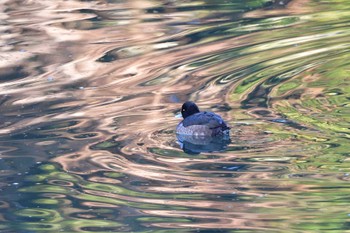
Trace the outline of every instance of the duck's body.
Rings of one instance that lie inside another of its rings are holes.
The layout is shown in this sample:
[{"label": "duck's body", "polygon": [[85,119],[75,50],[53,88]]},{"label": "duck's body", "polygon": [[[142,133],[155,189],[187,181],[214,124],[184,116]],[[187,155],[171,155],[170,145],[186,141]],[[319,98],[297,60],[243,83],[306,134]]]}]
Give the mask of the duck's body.
[{"label": "duck's body", "polygon": [[183,104],[181,111],[183,117],[183,121],[179,123],[176,129],[177,134],[187,135],[202,136],[216,136],[220,135],[229,134],[229,128],[223,119],[218,115],[212,112],[200,112],[196,104],[192,102],[188,101]]}]

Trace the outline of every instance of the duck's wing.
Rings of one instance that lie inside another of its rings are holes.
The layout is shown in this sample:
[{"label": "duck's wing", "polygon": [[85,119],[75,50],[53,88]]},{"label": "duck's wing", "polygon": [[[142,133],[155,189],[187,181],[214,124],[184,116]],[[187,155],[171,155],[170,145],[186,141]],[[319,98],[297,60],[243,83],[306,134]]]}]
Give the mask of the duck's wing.
[{"label": "duck's wing", "polygon": [[218,115],[214,113],[210,112],[200,112],[187,117],[183,120],[183,126],[186,127],[193,125],[206,125],[210,128],[212,129],[216,128],[221,127],[225,129],[229,129],[223,119]]}]

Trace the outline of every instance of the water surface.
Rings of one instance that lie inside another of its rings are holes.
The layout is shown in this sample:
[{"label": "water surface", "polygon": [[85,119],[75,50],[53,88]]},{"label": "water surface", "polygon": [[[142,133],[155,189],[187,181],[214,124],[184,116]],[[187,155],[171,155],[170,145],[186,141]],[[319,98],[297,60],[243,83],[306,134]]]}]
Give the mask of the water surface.
[{"label": "water surface", "polygon": [[[350,80],[350,5],[346,0],[272,1],[267,0],[193,1],[112,0],[104,1],[10,1],[2,0],[0,11],[0,189],[0,232],[7,232],[269,232],[349,232],[349,196]],[[192,141],[191,145],[198,153],[184,151],[174,132],[180,119],[175,118],[183,101],[194,100],[202,110],[214,111],[222,116],[232,128],[230,139],[216,147],[199,145]]]}]

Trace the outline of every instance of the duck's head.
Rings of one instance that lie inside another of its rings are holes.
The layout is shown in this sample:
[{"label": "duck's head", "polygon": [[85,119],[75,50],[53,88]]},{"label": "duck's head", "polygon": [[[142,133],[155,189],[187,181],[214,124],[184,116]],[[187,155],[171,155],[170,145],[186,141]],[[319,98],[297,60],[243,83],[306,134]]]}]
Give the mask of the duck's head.
[{"label": "duck's head", "polygon": [[192,115],[196,113],[199,113],[200,111],[198,107],[194,102],[188,101],[186,102],[182,105],[181,112],[183,118],[185,119],[187,117]]}]

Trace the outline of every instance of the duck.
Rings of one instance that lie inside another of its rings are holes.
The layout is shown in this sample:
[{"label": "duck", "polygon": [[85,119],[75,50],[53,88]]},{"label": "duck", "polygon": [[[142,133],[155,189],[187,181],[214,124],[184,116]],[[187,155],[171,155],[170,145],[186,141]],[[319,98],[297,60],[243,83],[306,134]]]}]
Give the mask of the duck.
[{"label": "duck", "polygon": [[176,129],[176,133],[179,135],[204,136],[214,137],[216,136],[229,135],[230,126],[229,128],[225,122],[220,115],[210,112],[206,112],[208,111],[201,112],[198,107],[195,103],[191,101],[187,101],[182,105],[181,109],[181,113],[183,120],[177,125]]}]

